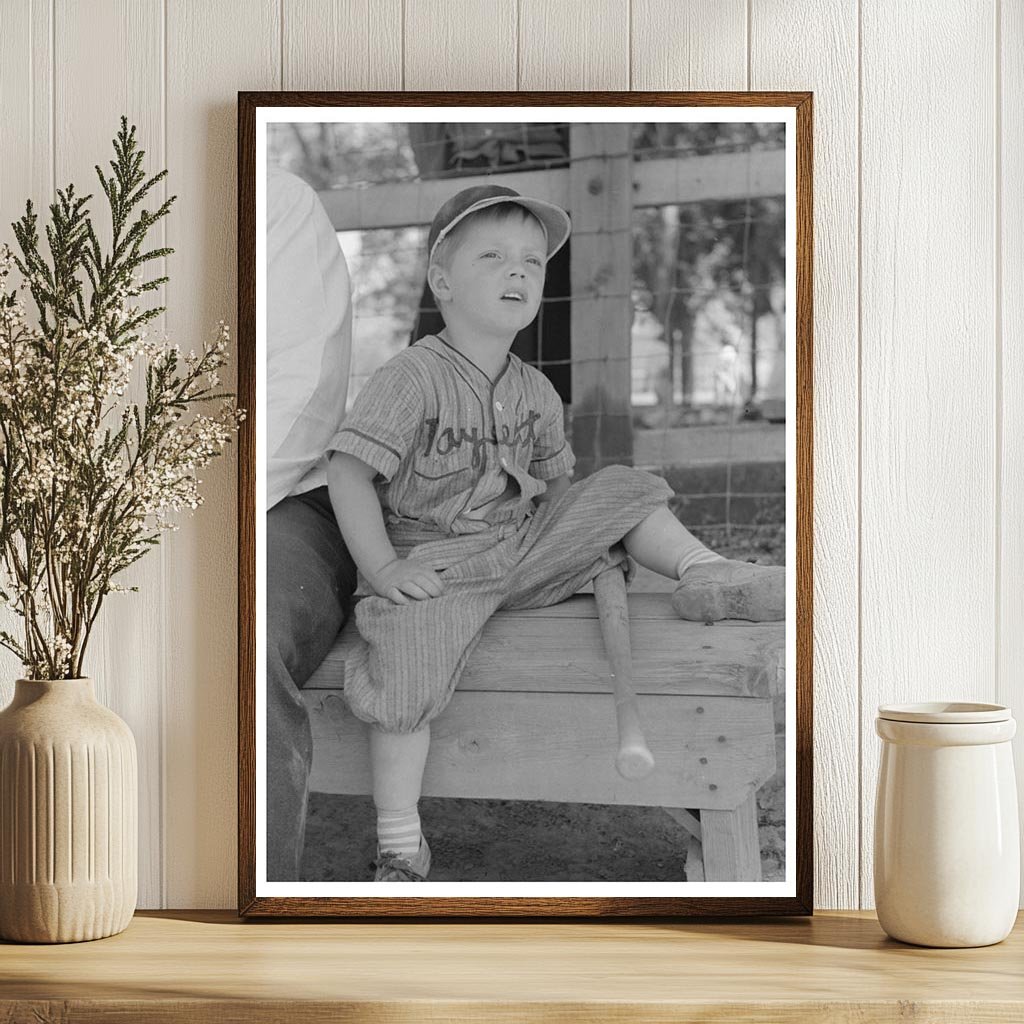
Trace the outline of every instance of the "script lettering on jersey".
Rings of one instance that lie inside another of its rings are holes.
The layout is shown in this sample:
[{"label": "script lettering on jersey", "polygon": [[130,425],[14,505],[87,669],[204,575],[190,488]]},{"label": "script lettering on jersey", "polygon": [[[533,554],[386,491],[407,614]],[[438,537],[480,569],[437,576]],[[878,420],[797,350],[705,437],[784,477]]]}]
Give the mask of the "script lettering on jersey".
[{"label": "script lettering on jersey", "polygon": [[483,435],[478,425],[469,430],[464,427],[455,428],[451,427],[440,428],[439,418],[426,418],[423,425],[428,429],[423,455],[427,456],[434,454],[445,456],[461,449],[464,444],[470,445],[472,450],[472,468],[481,470],[486,464],[486,449],[489,444],[510,448],[514,457],[518,448],[524,448],[536,440],[535,426],[542,414],[531,410],[514,428],[502,423],[500,437],[490,437]]},{"label": "script lettering on jersey", "polygon": [[533,443],[536,439],[535,424],[541,417],[540,413],[530,410],[525,418],[513,428],[506,424],[501,424],[501,433],[498,439],[498,445],[510,448],[513,456],[517,454],[517,450]]}]

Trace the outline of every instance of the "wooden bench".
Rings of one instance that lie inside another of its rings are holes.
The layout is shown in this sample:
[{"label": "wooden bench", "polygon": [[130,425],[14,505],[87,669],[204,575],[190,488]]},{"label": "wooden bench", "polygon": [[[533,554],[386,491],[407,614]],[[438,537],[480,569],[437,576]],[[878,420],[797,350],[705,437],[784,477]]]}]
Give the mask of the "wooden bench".
[{"label": "wooden bench", "polygon": [[[660,806],[686,829],[686,881],[760,881],[761,873],[755,793],[776,772],[773,697],[784,691],[784,623],[759,624],[731,621],[710,625],[678,621],[663,594],[630,594],[629,603],[634,679],[648,744],[656,762],[651,775],[631,782],[616,772],[616,715],[594,596],[580,594],[559,605],[541,610],[499,612],[490,620],[446,711],[433,722],[431,748],[424,780],[424,796]],[[343,698],[345,651],[356,631],[350,619],[330,654],[304,688],[314,736],[313,791],[362,796],[371,792],[366,727],[351,715]]]}]

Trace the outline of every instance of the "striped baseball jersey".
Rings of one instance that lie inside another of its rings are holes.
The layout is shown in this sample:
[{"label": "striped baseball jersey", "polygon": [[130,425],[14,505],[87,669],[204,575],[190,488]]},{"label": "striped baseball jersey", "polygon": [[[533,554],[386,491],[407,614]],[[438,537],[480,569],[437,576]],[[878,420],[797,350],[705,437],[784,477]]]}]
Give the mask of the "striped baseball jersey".
[{"label": "striped baseball jersey", "polygon": [[388,526],[410,519],[429,529],[455,535],[481,532],[497,524],[523,520],[532,507],[531,500],[546,490],[546,482],[569,472],[576,460],[564,436],[562,402],[545,375],[510,353],[505,367],[495,382],[469,359],[438,336],[428,335],[381,366],[364,386],[328,448],[353,455],[377,470],[376,485]]}]

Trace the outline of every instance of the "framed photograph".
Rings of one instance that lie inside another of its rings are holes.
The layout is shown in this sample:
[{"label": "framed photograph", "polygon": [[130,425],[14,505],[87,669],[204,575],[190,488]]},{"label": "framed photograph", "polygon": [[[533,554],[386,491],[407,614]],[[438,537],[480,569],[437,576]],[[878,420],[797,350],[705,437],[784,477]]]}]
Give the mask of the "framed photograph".
[{"label": "framed photograph", "polygon": [[239,404],[248,411],[239,442],[239,911],[242,915],[599,917],[812,913],[812,98],[810,93],[273,93],[239,93]]}]

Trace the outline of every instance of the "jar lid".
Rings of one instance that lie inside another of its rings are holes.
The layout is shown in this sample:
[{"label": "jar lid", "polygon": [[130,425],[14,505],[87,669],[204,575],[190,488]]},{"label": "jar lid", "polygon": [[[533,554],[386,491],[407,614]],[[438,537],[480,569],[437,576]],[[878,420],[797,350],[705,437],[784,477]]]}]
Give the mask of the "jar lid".
[{"label": "jar lid", "polygon": [[978,724],[1007,721],[1011,718],[1010,708],[1000,704],[961,702],[924,702],[904,704],[884,705],[878,707],[878,717],[885,720],[919,723],[944,724]]}]

